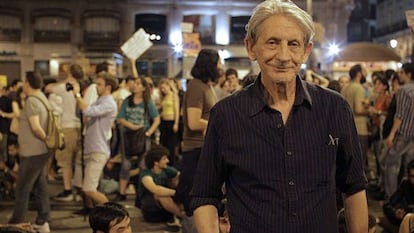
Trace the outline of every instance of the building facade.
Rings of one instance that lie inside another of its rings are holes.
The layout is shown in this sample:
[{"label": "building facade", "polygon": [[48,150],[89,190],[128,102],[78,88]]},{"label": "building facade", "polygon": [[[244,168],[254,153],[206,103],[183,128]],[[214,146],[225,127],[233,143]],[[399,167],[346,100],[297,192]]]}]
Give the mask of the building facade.
[{"label": "building facade", "polygon": [[[0,75],[6,75],[9,82],[14,79],[20,79],[27,70],[38,70],[46,77],[58,77],[73,61],[82,64],[89,73],[93,73],[96,64],[105,60],[113,60],[117,65],[118,76],[122,76],[128,73],[128,64],[119,47],[137,30],[142,27],[148,34],[154,45],[137,60],[138,71],[142,75],[149,75],[156,78],[165,77],[180,77],[188,78],[188,71],[192,64],[194,57],[187,57],[175,50],[174,46],[181,42],[182,30],[181,26],[183,22],[191,24],[194,32],[198,33],[202,46],[217,49],[225,60],[226,66],[237,68],[247,74],[252,68],[243,45],[245,26],[253,9],[262,0],[206,0],[202,1],[180,0],[71,0],[64,1],[44,0],[18,0],[12,1],[0,0]],[[308,9],[318,16],[320,25],[323,30],[317,47],[323,52],[323,45],[328,41],[346,41],[346,25],[352,3],[348,0],[303,0],[295,2],[304,9]]]}]

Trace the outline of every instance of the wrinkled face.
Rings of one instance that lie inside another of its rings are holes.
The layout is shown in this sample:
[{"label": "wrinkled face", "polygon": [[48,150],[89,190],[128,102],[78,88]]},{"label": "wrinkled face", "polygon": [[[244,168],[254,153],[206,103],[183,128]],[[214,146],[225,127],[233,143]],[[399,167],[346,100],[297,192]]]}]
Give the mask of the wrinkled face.
[{"label": "wrinkled face", "polygon": [[130,224],[130,219],[129,217],[125,217],[123,220],[115,225],[113,225],[112,221],[110,224],[111,226],[109,232],[110,233],[130,233],[132,232]]},{"label": "wrinkled face", "polygon": [[288,83],[294,81],[296,76],[300,70],[302,63],[305,63],[311,52],[312,47],[311,43],[305,44],[304,40],[305,36],[298,23],[295,21],[283,15],[273,15],[266,19],[259,27],[257,39],[255,43],[252,41],[246,41],[246,47],[250,60],[257,60],[257,61],[262,73],[262,81],[265,83]]}]

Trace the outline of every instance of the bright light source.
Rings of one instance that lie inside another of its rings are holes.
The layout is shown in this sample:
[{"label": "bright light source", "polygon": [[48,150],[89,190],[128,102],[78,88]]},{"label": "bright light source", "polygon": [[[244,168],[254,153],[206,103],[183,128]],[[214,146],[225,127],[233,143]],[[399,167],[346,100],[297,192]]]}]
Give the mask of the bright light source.
[{"label": "bright light source", "polygon": [[56,77],[58,76],[59,72],[59,61],[55,59],[51,59],[50,62],[49,66],[50,70],[50,72],[51,76]]},{"label": "bright light source", "polygon": [[307,68],[307,64],[303,63],[305,64],[301,64],[301,69],[306,70]]},{"label": "bright light source", "polygon": [[398,44],[398,41],[395,39],[391,39],[389,43],[391,44],[389,45],[393,48],[396,48]]},{"label": "bright light source", "polygon": [[183,48],[182,44],[178,44],[174,45],[174,52],[177,53],[182,53],[183,49]]},{"label": "bright light source", "polygon": [[329,55],[333,56],[337,55],[340,51],[339,47],[337,46],[339,45],[334,44],[330,44],[328,48],[328,51]]},{"label": "bright light source", "polygon": [[155,39],[159,41],[161,38],[160,34],[159,36],[158,34]]},{"label": "bright light source", "polygon": [[155,40],[156,36],[155,34],[151,34],[150,36],[150,40]]},{"label": "bright light source", "polygon": [[177,30],[172,32],[171,32],[169,36],[169,41],[170,39],[171,44],[176,45],[182,44],[182,35],[181,31]]},{"label": "bright light source", "polygon": [[225,49],[220,49],[218,52],[220,57],[223,61],[231,56],[231,55],[229,51]]}]

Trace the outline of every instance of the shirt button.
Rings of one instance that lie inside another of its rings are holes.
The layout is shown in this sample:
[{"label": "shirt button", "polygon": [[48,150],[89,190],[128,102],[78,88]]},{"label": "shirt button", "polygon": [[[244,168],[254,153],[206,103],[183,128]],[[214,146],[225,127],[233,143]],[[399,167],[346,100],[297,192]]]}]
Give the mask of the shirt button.
[{"label": "shirt button", "polygon": [[292,155],[292,152],[288,151],[287,154],[288,155]]},{"label": "shirt button", "polygon": [[289,186],[294,186],[295,185],[294,181],[290,181],[288,182]]},{"label": "shirt button", "polygon": [[296,212],[292,212],[291,215],[293,216],[297,216],[297,213]]},{"label": "shirt button", "polygon": [[282,126],[282,124],[278,123],[277,126],[277,128],[281,128]]}]

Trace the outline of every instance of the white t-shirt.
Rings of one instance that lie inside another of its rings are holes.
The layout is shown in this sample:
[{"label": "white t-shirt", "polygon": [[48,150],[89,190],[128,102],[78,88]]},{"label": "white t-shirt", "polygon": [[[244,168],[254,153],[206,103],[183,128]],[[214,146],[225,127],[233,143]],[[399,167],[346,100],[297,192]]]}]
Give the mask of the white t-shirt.
[{"label": "white t-shirt", "polygon": [[66,91],[66,88],[65,83],[60,83],[56,85],[55,85],[52,92],[56,95],[62,98],[62,103],[61,107],[62,109],[61,122],[61,127],[64,128],[80,128],[80,120],[78,116],[76,114],[76,109],[77,103],[72,91]]}]

